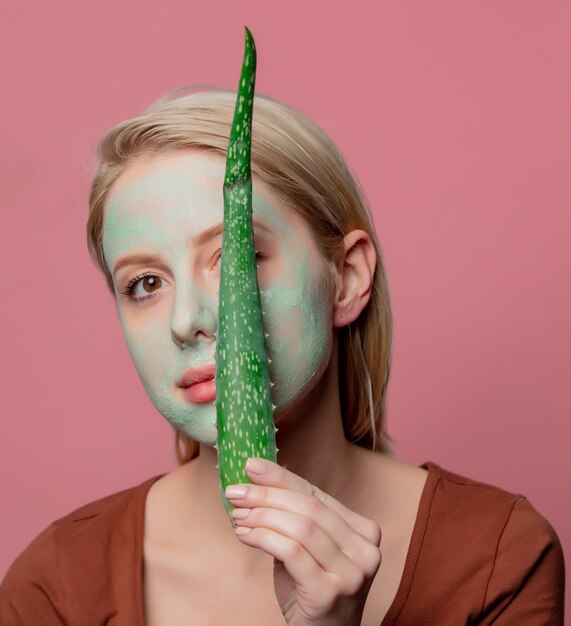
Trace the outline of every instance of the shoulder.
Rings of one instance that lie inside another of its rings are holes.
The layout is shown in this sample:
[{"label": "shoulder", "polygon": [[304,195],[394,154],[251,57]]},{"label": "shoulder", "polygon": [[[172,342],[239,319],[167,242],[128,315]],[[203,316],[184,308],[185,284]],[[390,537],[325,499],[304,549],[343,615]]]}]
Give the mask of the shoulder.
[{"label": "shoulder", "polygon": [[156,476],[137,485],[114,493],[86,504],[56,520],[50,525],[55,532],[64,533],[74,529],[85,528],[100,523],[104,524],[107,519],[121,517],[133,503],[145,495],[152,485],[160,477]]},{"label": "shoulder", "polygon": [[469,513],[478,516],[484,515],[498,517],[507,517],[517,501],[526,498],[521,494],[512,493],[499,487],[449,471],[432,462],[427,462],[422,465],[429,473],[428,487],[431,492],[432,501],[432,507],[437,513],[441,509],[446,510],[446,516],[450,523],[454,522],[455,516],[462,517]]},{"label": "shoulder", "polygon": [[[562,603],[565,573],[562,548],[558,536],[550,522],[534,508],[525,496],[445,470],[433,463],[426,463],[422,466],[430,472],[424,502],[426,517],[422,549],[425,565],[442,562],[441,574],[452,580],[463,581],[465,599],[471,596],[474,602],[472,615],[492,614],[498,617],[504,611],[521,611],[513,616],[515,620],[531,607],[537,612],[544,610],[551,620]],[[420,574],[430,578],[429,570],[424,571],[421,564]],[[443,553],[449,557],[443,561]]]},{"label": "shoulder", "polygon": [[427,485],[427,496],[430,500],[430,523],[444,526],[451,532],[458,531],[463,538],[474,534],[481,537],[487,535],[493,536],[499,544],[500,538],[504,543],[511,538],[519,537],[526,542],[521,547],[524,551],[541,544],[558,544],[559,540],[556,532],[547,519],[539,513],[524,495],[510,492],[499,487],[448,471],[433,463],[428,462],[421,466],[428,470],[430,478]]},{"label": "shoulder", "polygon": [[54,521],[31,542],[12,564],[0,586],[0,623],[31,623],[33,619],[40,620],[33,623],[51,624],[46,615],[58,616],[62,623],[70,619],[66,612],[69,598],[78,599],[97,592],[98,580],[104,585],[108,582],[102,580],[102,574],[118,561],[128,562],[127,553],[133,546],[133,531],[137,525],[142,524],[145,496],[157,476],[140,484],[89,503]]},{"label": "shoulder", "polygon": [[[24,554],[36,552],[50,544],[57,555],[61,567],[65,566],[67,558],[76,562],[83,549],[91,548],[95,545],[105,546],[108,551],[116,545],[123,545],[133,529],[133,524],[141,519],[144,512],[145,496],[157,477],[153,477],[136,486],[115,493],[91,502],[56,520],[31,544]],[[94,558],[91,551],[89,557]]]},{"label": "shoulder", "polygon": [[503,534],[507,529],[508,533],[517,529],[522,531],[526,528],[551,539],[557,539],[557,535],[549,522],[534,508],[525,495],[511,492],[494,485],[473,479],[444,469],[435,463],[427,462],[421,466],[428,470],[430,478],[427,488],[430,492],[432,513],[451,526],[458,520],[464,520],[464,532],[470,525],[470,517],[479,528],[491,524]]}]

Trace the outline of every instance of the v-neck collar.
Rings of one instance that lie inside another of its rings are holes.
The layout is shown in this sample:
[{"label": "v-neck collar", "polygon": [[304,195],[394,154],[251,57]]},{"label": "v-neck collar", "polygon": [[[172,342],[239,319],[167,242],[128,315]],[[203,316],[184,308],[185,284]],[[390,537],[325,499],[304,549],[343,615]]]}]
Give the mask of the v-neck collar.
[{"label": "v-neck collar", "polygon": [[[415,573],[420,551],[426,531],[431,508],[436,487],[441,477],[441,468],[433,462],[425,462],[420,467],[429,471],[422,493],[401,580],[395,596],[380,626],[393,626],[399,615],[409,595]],[[143,580],[144,566],[144,553],[143,555],[145,509],[147,494],[154,483],[165,475],[161,474],[150,479],[141,484],[135,497],[131,502],[131,512],[132,537],[130,554],[131,558],[131,610],[133,626],[146,626],[144,611],[144,584]]]},{"label": "v-neck collar", "polygon": [[400,583],[395,596],[380,626],[392,626],[396,621],[404,606],[409,595],[416,570],[420,551],[422,546],[427,527],[432,504],[436,487],[441,477],[441,467],[431,462],[427,462],[419,466],[429,472],[422,492],[410,542]]}]

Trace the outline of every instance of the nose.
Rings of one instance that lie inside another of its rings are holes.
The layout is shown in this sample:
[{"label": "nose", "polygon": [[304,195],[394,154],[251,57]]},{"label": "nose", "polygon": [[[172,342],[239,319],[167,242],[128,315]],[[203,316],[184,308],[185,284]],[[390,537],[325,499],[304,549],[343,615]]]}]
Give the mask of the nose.
[{"label": "nose", "polygon": [[180,290],[176,293],[171,318],[171,336],[174,343],[182,349],[193,346],[195,347],[202,342],[208,343],[215,340],[217,328],[217,295],[208,294],[197,288],[195,289]]}]

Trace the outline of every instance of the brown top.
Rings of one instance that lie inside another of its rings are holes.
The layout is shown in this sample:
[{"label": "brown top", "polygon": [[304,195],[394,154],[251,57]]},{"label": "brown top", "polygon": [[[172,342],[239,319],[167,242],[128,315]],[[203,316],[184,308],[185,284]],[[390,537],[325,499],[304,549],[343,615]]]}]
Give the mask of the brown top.
[{"label": "brown top", "polygon": [[[448,472],[429,461],[421,466],[430,471],[422,495],[402,578],[395,598],[381,626],[458,626],[462,624],[537,626],[562,626],[565,576],[562,548],[554,529],[531,505],[525,497]],[[135,487],[93,502],[54,522],[35,539],[14,562],[0,587],[0,625],[5,626],[72,626],[145,626],[143,594],[143,540],[145,499],[151,485],[161,476],[156,476]]]}]

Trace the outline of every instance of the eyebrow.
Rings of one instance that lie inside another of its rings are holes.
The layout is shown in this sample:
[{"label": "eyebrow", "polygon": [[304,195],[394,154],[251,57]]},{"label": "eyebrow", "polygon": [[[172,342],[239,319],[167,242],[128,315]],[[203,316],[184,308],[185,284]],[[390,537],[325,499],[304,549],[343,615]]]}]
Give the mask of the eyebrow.
[{"label": "eyebrow", "polygon": [[157,256],[143,255],[132,255],[121,257],[117,262],[113,270],[113,275],[116,275],[119,270],[126,266],[139,264],[143,265],[155,263],[157,260]]},{"label": "eyebrow", "polygon": [[[215,237],[219,236],[223,233],[224,227],[223,223],[220,223],[204,231],[193,239],[193,244],[197,246],[206,243]],[[272,230],[267,227],[260,221],[253,219],[253,226],[270,234],[274,234]]]},{"label": "eyebrow", "polygon": [[[117,262],[113,270],[113,275],[116,275],[119,270],[128,265],[142,265],[156,263],[157,257],[152,255],[136,254],[122,257]],[[193,245],[197,246],[202,245],[223,234],[224,226],[222,222],[209,228],[198,235],[192,240]],[[274,234],[272,230],[257,220],[253,220],[253,226],[270,234]]]}]

